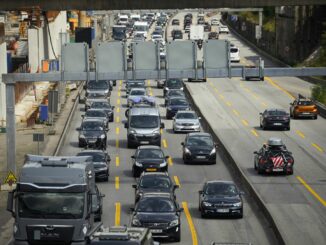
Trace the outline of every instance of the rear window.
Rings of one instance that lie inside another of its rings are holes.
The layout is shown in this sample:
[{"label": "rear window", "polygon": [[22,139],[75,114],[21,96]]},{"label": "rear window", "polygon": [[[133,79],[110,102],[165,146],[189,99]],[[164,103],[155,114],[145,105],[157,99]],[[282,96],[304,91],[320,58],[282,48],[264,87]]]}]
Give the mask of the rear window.
[{"label": "rear window", "polygon": [[274,110],[276,111],[268,111],[267,114],[270,115],[274,116],[278,115],[283,116],[287,115],[287,112],[283,111],[278,111]]},{"label": "rear window", "polygon": [[238,48],[231,48],[230,51],[231,53],[235,53],[238,52]]},{"label": "rear window", "polygon": [[313,105],[313,102],[311,101],[298,101],[298,105],[304,106],[308,106]]}]

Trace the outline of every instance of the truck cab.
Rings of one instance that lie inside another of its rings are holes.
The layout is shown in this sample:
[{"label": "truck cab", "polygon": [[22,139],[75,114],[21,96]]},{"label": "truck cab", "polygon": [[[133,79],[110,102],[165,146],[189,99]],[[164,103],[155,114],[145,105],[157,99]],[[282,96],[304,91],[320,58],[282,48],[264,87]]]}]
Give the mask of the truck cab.
[{"label": "truck cab", "polygon": [[103,196],[97,189],[95,183],[95,175],[92,161],[92,157],[87,156],[77,157],[57,157],[47,156],[27,155],[23,166],[20,173],[16,188],[8,194],[7,210],[11,212],[14,218],[14,244],[84,244],[87,236],[94,226],[94,214],[99,212],[98,208],[101,204]]}]

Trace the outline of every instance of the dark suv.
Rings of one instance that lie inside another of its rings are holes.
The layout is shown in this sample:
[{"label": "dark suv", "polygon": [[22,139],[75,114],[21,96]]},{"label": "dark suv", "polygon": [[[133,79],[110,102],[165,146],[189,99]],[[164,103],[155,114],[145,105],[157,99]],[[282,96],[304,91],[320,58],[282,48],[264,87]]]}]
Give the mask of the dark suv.
[{"label": "dark suv", "polygon": [[107,141],[107,133],[108,129],[106,129],[106,126],[102,120],[96,119],[88,119],[82,121],[81,126],[82,127],[78,128],[79,134],[79,144],[78,142],[79,147],[90,147],[98,149],[106,149]]}]

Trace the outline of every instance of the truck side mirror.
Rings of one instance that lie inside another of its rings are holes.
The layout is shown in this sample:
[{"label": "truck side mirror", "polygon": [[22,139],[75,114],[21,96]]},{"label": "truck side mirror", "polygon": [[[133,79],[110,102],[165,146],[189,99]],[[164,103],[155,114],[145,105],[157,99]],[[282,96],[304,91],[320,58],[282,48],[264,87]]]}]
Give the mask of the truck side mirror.
[{"label": "truck side mirror", "polygon": [[160,128],[163,129],[165,128],[165,124],[163,122],[160,124]]},{"label": "truck side mirror", "polygon": [[13,208],[14,202],[14,195],[15,191],[10,191],[9,193],[8,191],[7,207],[7,211],[11,212],[13,217],[15,217],[16,216]]},{"label": "truck side mirror", "polygon": [[128,126],[128,122],[125,122],[124,126],[127,130]]}]

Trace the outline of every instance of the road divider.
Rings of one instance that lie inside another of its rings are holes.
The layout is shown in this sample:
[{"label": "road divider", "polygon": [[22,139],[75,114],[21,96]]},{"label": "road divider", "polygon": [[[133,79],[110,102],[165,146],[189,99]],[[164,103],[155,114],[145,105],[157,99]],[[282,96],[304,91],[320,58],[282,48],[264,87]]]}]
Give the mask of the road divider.
[{"label": "road divider", "polygon": [[314,196],[325,208],[326,206],[326,201],[315,192],[300,176],[295,177],[299,180],[299,182]]},{"label": "road divider", "polygon": [[191,215],[189,211],[187,202],[182,202],[182,206],[184,210],[184,214],[185,213],[189,228],[191,233],[192,241],[192,245],[198,245],[197,233],[193,222],[192,219]]}]

